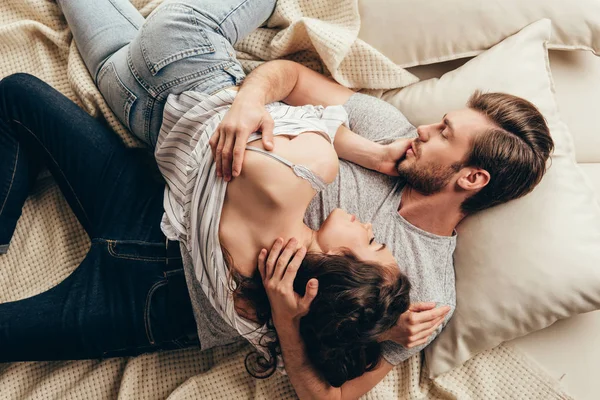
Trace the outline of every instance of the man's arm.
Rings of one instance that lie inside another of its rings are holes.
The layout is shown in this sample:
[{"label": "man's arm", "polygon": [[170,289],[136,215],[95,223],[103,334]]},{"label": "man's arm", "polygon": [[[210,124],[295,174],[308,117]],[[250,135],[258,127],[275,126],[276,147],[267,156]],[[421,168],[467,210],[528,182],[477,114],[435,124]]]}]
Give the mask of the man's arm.
[{"label": "man's arm", "polygon": [[302,105],[309,104],[326,106],[331,105],[343,104],[354,92],[319,74],[297,63],[284,60],[268,61],[254,70],[244,81],[231,108],[215,131],[209,142],[215,158],[217,172],[217,176],[223,176],[226,181],[239,175],[241,171],[247,139],[252,132],[262,131],[263,146],[268,150],[273,150],[273,120],[265,108],[266,104],[282,100],[291,105]]},{"label": "man's arm", "polygon": [[242,95],[244,99],[257,102],[263,105],[277,101],[282,101],[293,106],[298,106],[307,104],[328,106],[344,104],[354,92],[321,74],[295,62],[284,60],[273,60],[265,63],[254,70],[244,81],[239,91],[238,96]]},{"label": "man's arm", "polygon": [[355,379],[346,382],[339,388],[333,387],[321,378],[308,359],[304,345],[299,332],[300,319],[307,314],[311,303],[318,291],[318,283],[315,278],[308,281],[305,294],[302,298],[294,291],[293,286],[294,279],[306,252],[306,248],[297,249],[298,243],[295,239],[291,239],[283,249],[283,241],[280,237],[275,242],[269,253],[264,249],[259,253],[258,268],[271,305],[273,322],[276,329],[287,373],[300,399],[356,399],[371,390],[394,366],[382,359],[376,368]]}]

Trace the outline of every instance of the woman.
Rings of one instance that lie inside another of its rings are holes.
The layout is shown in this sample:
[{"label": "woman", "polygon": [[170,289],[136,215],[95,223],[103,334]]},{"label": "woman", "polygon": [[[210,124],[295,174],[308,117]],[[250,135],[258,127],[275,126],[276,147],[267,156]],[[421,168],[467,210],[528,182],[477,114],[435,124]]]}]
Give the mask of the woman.
[{"label": "woman", "polygon": [[[190,319],[168,314],[174,310],[170,303],[188,303],[174,288],[184,266],[203,349],[215,344],[200,321],[215,321],[205,305],[211,304],[234,329],[260,348],[266,331],[255,331],[268,320],[269,307],[264,307],[266,295],[256,290],[256,260],[261,248],[268,248],[277,236],[298,237],[297,247],[320,255],[307,257],[300,274],[306,282],[318,275],[322,294],[340,289],[346,300],[364,306],[358,313],[353,306],[342,315],[339,308],[331,309],[332,319],[345,328],[336,337],[352,337],[345,345],[352,347],[352,361],[344,351],[330,357],[329,368],[336,362],[360,364],[343,377],[331,378],[336,384],[370,369],[378,362],[378,338],[391,328],[408,304],[408,284],[400,274],[389,251],[373,242],[371,226],[361,224],[340,210],[332,214],[318,231],[312,231],[301,222],[307,205],[316,192],[335,177],[338,159],[330,144],[343,118],[335,115],[340,109],[293,108],[274,104],[272,113],[279,114],[275,153],[268,153],[251,140],[242,175],[228,185],[216,179],[208,139],[236,92],[223,89],[238,82],[241,68],[231,61],[221,61],[213,48],[215,60],[200,57],[187,72],[178,60],[208,53],[210,46],[225,46],[229,58],[233,54],[224,40],[210,40],[212,32],[201,30],[201,43],[191,44],[194,49],[162,47],[148,43],[167,26],[195,17],[199,21],[207,17],[190,5],[168,2],[159,7],[139,34],[129,38],[131,45],[110,41],[95,42],[94,20],[117,22],[101,9],[106,5],[130,26],[135,17],[125,15],[124,10],[133,8],[126,2],[88,5],[68,1],[60,2],[87,65],[112,108],[132,131],[156,146],[156,156],[167,184],[161,228],[168,238],[167,253],[179,244],[183,258],[173,271],[173,254],[155,256],[163,237],[157,226],[162,184],[150,182],[121,145],[96,124],[41,83],[23,76],[3,81],[3,132],[22,160],[43,154],[93,244],[90,253],[74,274],[56,288],[31,299],[0,306],[5,335],[7,359],[81,358],[129,354],[181,345],[181,337],[189,334]],[[74,332],[97,324],[120,325],[108,312],[122,313],[131,334],[114,331]],[[304,335],[328,351],[340,347],[339,343],[327,343],[318,323],[311,323]],[[29,120],[20,109],[30,109],[42,99],[58,106],[51,114],[40,112],[39,119]],[[89,167],[76,166],[64,153],[68,143],[86,155]],[[23,169],[16,160],[12,172],[26,189],[27,176],[37,167],[32,162]],[[6,197],[17,217],[27,190],[15,196],[12,181]],[[82,280],[93,284],[84,298],[100,297],[85,307],[71,302],[80,299]],[[142,279],[134,271],[135,265],[148,261],[159,264]],[[171,94],[159,137],[156,122],[167,94]],[[56,315],[56,300],[72,313],[61,313],[60,324],[48,321],[49,315]],[[41,310],[40,303],[48,309],[35,318],[21,311],[25,304]],[[232,302],[226,291],[229,272],[237,286]],[[220,71],[209,79],[181,78],[203,75],[198,61],[206,71]],[[65,133],[63,107],[70,115],[78,115]],[[33,99],[18,93],[26,87],[42,94]],[[133,289],[124,287],[119,264]],[[76,134],[81,127],[86,129],[84,145]],[[120,40],[127,37],[123,28],[104,31],[117,32]],[[35,326],[50,334],[39,341],[40,330],[26,330]],[[138,206],[142,211],[133,222],[130,213]],[[165,286],[165,300],[154,297]],[[267,340],[271,355],[275,355],[276,346]],[[125,187],[128,193],[121,197],[114,193]],[[129,303],[130,310],[121,309],[121,303]],[[24,345],[29,337],[36,345]],[[142,59],[135,62],[137,49]],[[179,77],[171,74],[176,66]],[[49,127],[58,128],[49,135]]]}]

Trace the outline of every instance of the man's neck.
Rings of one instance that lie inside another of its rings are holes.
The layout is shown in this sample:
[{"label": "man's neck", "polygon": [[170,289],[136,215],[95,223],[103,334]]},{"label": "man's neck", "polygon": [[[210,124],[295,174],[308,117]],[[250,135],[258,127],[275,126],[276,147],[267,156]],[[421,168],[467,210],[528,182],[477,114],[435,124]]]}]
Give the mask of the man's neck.
[{"label": "man's neck", "polygon": [[457,225],[465,216],[461,211],[460,205],[463,199],[456,196],[456,193],[445,191],[426,196],[418,192],[407,186],[403,191],[398,213],[406,220],[413,225],[425,231],[441,236],[452,236]]}]

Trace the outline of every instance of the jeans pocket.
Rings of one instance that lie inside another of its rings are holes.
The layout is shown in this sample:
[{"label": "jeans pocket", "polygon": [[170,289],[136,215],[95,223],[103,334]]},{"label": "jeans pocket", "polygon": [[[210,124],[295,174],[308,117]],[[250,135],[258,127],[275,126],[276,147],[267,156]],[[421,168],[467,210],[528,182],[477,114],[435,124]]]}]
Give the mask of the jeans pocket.
[{"label": "jeans pocket", "polygon": [[179,348],[191,345],[191,341],[185,339],[191,336],[197,336],[196,324],[183,270],[169,272],[168,278],[157,281],[149,290],[147,295],[144,316],[147,337],[150,344],[162,347],[174,345]]},{"label": "jeans pocket", "polygon": [[112,240],[107,240],[108,251],[110,255],[116,258],[135,261],[158,262],[166,263],[167,261],[165,243],[151,243],[136,241]]},{"label": "jeans pocket", "polygon": [[211,53],[215,53],[215,48],[202,27],[196,11],[191,7],[181,4],[170,4],[158,8],[149,18],[143,26],[140,33],[140,46],[146,65],[153,76],[166,66],[175,61],[192,56]]},{"label": "jeans pocket", "polygon": [[107,62],[102,68],[98,76],[98,87],[103,96],[111,109],[115,113],[117,117],[127,128],[131,130],[130,121],[130,115],[132,107],[138,98],[125,86],[117,74],[114,64],[111,62]]},{"label": "jeans pocket", "polygon": [[168,303],[168,287],[167,289],[168,281],[164,280],[156,283],[151,287],[147,295],[144,313],[144,319],[147,338],[151,345],[156,345],[158,341],[162,343],[164,334],[161,334],[162,328],[165,323],[166,308]]}]

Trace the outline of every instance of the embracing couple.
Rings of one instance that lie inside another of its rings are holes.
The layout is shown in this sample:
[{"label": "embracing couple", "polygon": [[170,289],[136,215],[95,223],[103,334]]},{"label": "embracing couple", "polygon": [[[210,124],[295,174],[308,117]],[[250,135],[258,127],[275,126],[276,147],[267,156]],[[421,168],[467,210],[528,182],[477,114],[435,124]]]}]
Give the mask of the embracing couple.
[{"label": "embracing couple", "polygon": [[414,128],[398,110],[383,101],[354,92],[302,66],[288,61],[269,61],[245,77],[232,46],[267,20],[275,6],[275,0],[166,0],[145,20],[127,0],[58,0],[86,66],[109,106],[125,126],[152,149],[163,179],[157,179],[110,130],[46,84],[29,75],[17,74],[0,81],[0,251],[6,252],[27,195],[41,166],[46,165],[93,243],[77,270],[56,287],[28,299],[0,304],[0,362],[111,357],[199,345],[203,350],[244,337],[256,347],[258,357],[246,359],[249,371],[257,377],[283,365],[299,397],[354,398],[366,393],[399,363],[421,350],[440,332],[455,308],[453,257],[457,223],[470,214],[527,194],[542,179],[553,144],[544,118],[530,102],[510,95],[474,93],[465,109],[450,111],[438,123]]}]

